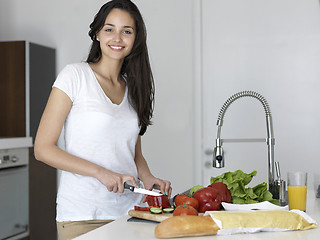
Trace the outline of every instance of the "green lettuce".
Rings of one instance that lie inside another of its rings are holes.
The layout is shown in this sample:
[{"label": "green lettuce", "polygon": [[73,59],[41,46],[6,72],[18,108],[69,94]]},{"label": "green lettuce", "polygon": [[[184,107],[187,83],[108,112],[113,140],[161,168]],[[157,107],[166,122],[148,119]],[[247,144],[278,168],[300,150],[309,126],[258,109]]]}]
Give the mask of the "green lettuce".
[{"label": "green lettuce", "polygon": [[234,172],[227,172],[217,177],[211,177],[210,183],[221,182],[227,185],[227,186],[230,191],[232,198],[232,202],[235,204],[245,204],[256,203],[266,201],[270,202],[277,205],[280,205],[279,201],[273,198],[273,196],[270,191],[267,190],[267,183],[264,182],[252,188],[250,187],[244,187],[251,182],[252,178],[257,175],[257,170],[247,174],[240,170],[238,170]]}]

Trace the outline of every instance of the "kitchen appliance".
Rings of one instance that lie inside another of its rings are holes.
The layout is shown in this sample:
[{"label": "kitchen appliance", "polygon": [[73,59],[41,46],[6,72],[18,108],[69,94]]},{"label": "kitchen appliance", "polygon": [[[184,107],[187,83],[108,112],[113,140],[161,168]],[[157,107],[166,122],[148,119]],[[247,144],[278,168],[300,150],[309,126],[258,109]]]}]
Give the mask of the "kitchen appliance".
[{"label": "kitchen appliance", "polygon": [[[223,142],[266,142],[268,147],[268,176],[269,190],[271,193],[275,193],[274,180],[274,151],[275,139],[273,135],[273,129],[272,118],[270,108],[266,100],[263,96],[256,92],[252,91],[243,91],[235,94],[228,98],[223,105],[220,110],[217,122],[218,129],[217,131],[216,146],[213,152],[213,167],[218,168],[224,168],[224,154],[222,146]],[[265,139],[221,139],[221,130],[223,123],[223,119],[226,111],[231,104],[238,99],[244,97],[251,97],[256,99],[260,101],[265,111],[266,116],[267,138]]]},{"label": "kitchen appliance", "polygon": [[29,154],[29,147],[32,146],[32,138],[5,138],[0,140],[0,239],[13,240],[29,236],[29,191],[28,187],[29,181],[28,182],[29,176],[28,162]]}]

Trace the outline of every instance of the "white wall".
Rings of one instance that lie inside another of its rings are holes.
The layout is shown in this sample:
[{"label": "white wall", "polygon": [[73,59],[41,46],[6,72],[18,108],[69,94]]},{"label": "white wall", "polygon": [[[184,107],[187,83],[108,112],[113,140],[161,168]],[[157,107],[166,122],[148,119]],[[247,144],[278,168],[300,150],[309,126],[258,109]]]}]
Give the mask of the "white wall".
[{"label": "white wall", "polygon": [[[192,0],[136,0],[135,2],[140,9],[147,25],[149,50],[156,86],[156,98],[153,124],[142,139],[144,154],[154,175],[171,181],[175,193],[183,191],[194,184],[192,136],[192,105],[193,101],[192,92],[192,26],[193,22],[192,13]],[[65,0],[46,1],[40,0],[0,0],[0,41],[25,40],[56,48],[57,52],[57,73],[67,64],[85,60],[88,52],[91,40],[88,36],[89,26],[98,10],[107,1]]]},{"label": "white wall", "polygon": [[173,186],[173,191],[176,193],[182,192],[191,187],[195,184],[193,164],[193,100],[193,56],[192,58],[193,50],[193,0],[141,0],[136,2],[139,7],[145,19],[148,31],[150,56],[155,78],[156,89],[154,118],[153,120],[154,124],[149,130],[143,140],[144,150],[144,154],[147,159],[154,174],[170,180]]},{"label": "white wall", "polygon": [[[203,0],[203,51],[204,105],[204,149],[214,145],[217,128],[215,124],[222,104],[234,93],[244,90],[253,90],[258,92],[266,98],[270,106],[273,119],[275,143],[275,161],[279,161],[282,172],[282,177],[286,179],[286,172],[300,170],[309,172],[309,186],[313,186],[313,174],[319,174],[320,165],[318,148],[320,144],[320,111],[319,107],[320,97],[319,93],[320,87],[320,5],[318,0],[214,0]],[[266,138],[265,114],[261,104],[254,99],[247,98],[236,101],[227,110],[221,136],[223,138]],[[218,174],[222,171],[242,169],[249,171],[258,170],[257,181],[267,181],[267,145],[263,143],[243,143],[231,144],[227,143],[223,145],[226,152],[225,162],[226,168],[221,170],[211,169],[211,175]]]}]

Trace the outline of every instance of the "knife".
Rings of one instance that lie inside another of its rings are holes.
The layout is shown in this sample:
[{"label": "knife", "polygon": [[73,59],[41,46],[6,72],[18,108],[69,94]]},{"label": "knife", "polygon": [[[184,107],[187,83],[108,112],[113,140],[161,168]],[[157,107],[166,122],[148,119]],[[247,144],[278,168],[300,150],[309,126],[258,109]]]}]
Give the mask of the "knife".
[{"label": "knife", "polygon": [[155,196],[159,196],[163,195],[163,194],[156,192],[140,188],[137,188],[133,186],[129,185],[125,183],[124,184],[124,188],[127,189],[128,189],[133,192],[138,193],[149,195]]}]

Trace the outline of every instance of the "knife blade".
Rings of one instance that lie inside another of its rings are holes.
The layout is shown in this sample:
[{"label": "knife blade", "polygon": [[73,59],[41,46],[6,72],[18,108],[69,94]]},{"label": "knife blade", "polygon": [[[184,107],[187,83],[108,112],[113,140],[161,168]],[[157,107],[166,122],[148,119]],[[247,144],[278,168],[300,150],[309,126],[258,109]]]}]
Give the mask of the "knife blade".
[{"label": "knife blade", "polygon": [[136,193],[147,194],[145,195],[159,196],[163,195],[163,194],[156,192],[140,188],[137,188],[128,184],[124,183],[124,188]]}]

